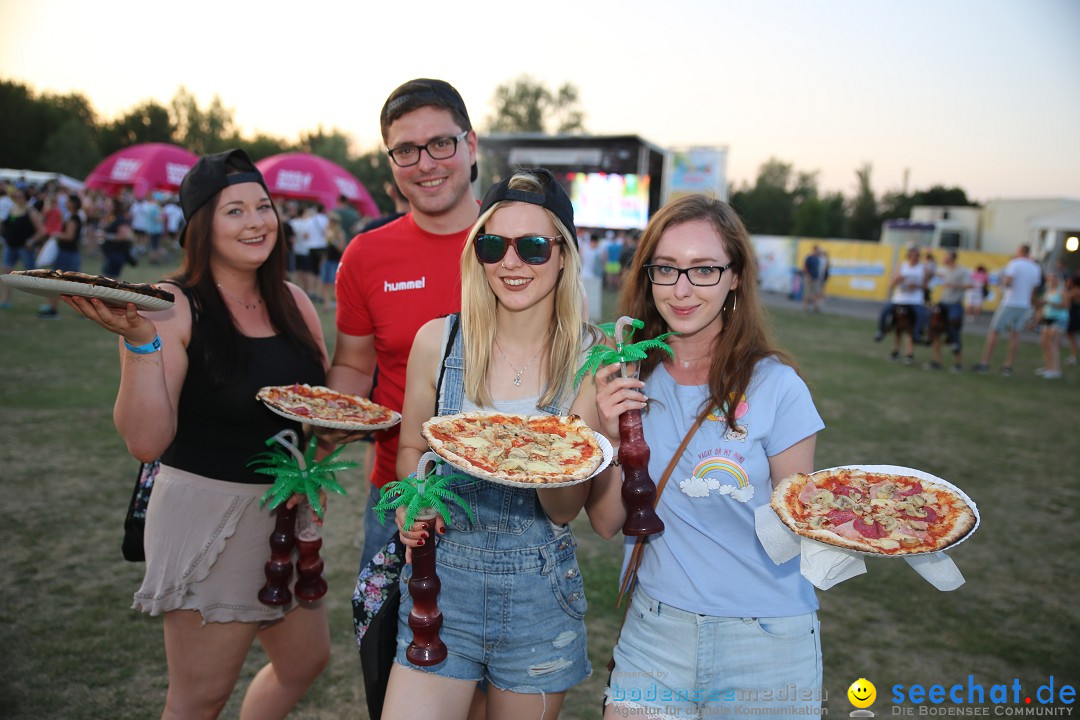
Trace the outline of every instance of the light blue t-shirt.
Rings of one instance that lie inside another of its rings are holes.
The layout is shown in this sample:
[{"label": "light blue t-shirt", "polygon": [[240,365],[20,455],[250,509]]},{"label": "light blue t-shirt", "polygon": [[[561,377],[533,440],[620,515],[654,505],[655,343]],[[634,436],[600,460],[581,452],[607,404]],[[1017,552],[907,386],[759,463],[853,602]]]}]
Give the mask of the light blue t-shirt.
[{"label": "light blue t-shirt", "polygon": [[[704,422],[690,442],[661,495],[658,511],[667,528],[648,540],[638,578],[645,592],[659,601],[690,612],[721,617],[770,617],[799,615],[815,610],[818,605],[812,585],[800,575],[798,557],[777,567],[761,546],[754,531],[754,510],[769,501],[772,485],[768,460],[825,427],[805,385],[792,368],[771,358],[758,362],[750,386],[735,411],[737,429],[730,432],[721,414],[715,412]],[[643,415],[643,431],[651,452],[649,469],[653,480],[658,482],[671,457],[696,418],[708,393],[708,386],[679,386],[661,364],[646,381],[644,392],[649,398],[650,411]],[[634,542],[627,538],[624,569]]]}]

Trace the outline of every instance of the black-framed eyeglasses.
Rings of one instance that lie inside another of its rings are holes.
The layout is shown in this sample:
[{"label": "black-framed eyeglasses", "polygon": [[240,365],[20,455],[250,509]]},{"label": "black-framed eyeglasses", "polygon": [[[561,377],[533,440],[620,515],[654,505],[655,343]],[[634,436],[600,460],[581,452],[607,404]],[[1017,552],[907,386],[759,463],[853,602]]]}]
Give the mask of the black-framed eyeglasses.
[{"label": "black-framed eyeglasses", "polygon": [[468,131],[464,131],[456,136],[447,136],[434,138],[424,145],[404,144],[392,149],[388,149],[388,154],[395,164],[400,167],[410,167],[419,163],[421,156],[421,151],[426,151],[433,160],[443,160],[454,156],[459,142],[467,136]]},{"label": "black-framed eyeglasses", "polygon": [[485,233],[476,235],[474,242],[474,248],[477,258],[483,263],[490,264],[500,262],[506,254],[508,247],[512,244],[519,257],[524,263],[532,265],[542,265],[550,260],[553,246],[562,243],[562,236],[525,235],[512,238],[508,238],[498,235]]},{"label": "black-framed eyeglasses", "polygon": [[713,286],[718,284],[724,272],[732,267],[732,262],[724,266],[698,266],[687,268],[679,268],[674,266],[658,264],[649,264],[645,266],[649,279],[654,284],[664,286],[676,285],[681,275],[685,275],[691,284],[697,286]]}]

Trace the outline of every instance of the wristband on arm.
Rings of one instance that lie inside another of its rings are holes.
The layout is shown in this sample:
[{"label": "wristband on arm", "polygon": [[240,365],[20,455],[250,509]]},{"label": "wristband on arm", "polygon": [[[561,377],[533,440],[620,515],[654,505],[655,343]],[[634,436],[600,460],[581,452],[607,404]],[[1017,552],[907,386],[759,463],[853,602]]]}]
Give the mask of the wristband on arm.
[{"label": "wristband on arm", "polygon": [[133,353],[142,355],[155,353],[161,350],[162,344],[160,336],[156,336],[150,343],[138,346],[131,345],[125,338],[124,343],[127,350]]}]

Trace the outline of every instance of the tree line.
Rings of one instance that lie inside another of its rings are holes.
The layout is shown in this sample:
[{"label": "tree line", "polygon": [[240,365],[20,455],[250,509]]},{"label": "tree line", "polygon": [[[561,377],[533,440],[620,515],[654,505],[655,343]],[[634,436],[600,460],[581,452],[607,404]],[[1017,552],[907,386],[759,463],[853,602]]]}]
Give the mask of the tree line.
[{"label": "tree line", "polygon": [[759,168],[756,180],[731,191],[729,197],[732,206],[738,211],[752,234],[848,239],[878,241],[883,222],[890,219],[908,218],[915,205],[942,206],[967,206],[976,204],[968,200],[964,189],[939,186],[910,193],[894,192],[876,197],[871,186],[872,165],[868,162],[856,170],[857,190],[851,198],[837,192],[822,194],[817,187],[817,173],[796,171],[792,164],[771,158]]},{"label": "tree line", "polygon": [[[207,107],[201,107],[194,96],[181,85],[167,105],[147,99],[113,120],[100,118],[86,97],[77,92],[68,94],[38,93],[23,83],[0,79],[0,106],[5,120],[0,125],[0,166],[57,172],[82,179],[106,156],[133,144],[152,142],[174,143],[200,155],[238,146],[257,159],[285,152],[307,152],[329,159],[348,170],[369,189],[378,189],[392,177],[388,158],[382,148],[359,154],[352,152],[349,136],[337,129],[304,131],[295,142],[259,132],[247,138],[236,129],[232,111],[215,95]],[[791,164],[772,158],[760,167],[755,181],[730,190],[729,199],[752,233],[877,240],[883,220],[908,217],[913,205],[971,205],[962,189],[937,186],[910,194],[889,192],[878,198],[871,189],[871,164],[856,169],[857,189],[852,197],[818,191],[816,172],[797,171]],[[493,111],[484,124],[486,132],[585,133],[585,118],[577,88],[569,82],[554,90],[525,74],[497,87],[492,100]],[[379,192],[372,192],[382,211],[391,211],[390,201]]]}]

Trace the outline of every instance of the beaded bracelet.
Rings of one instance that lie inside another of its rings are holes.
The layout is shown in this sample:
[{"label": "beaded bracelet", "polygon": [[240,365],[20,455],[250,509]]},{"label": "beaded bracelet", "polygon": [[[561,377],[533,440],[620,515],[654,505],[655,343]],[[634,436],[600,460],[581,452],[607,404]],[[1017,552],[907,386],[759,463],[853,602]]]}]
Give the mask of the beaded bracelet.
[{"label": "beaded bracelet", "polygon": [[162,344],[160,336],[156,336],[150,343],[138,346],[132,346],[125,338],[124,343],[127,350],[134,353],[143,355],[146,354],[151,354],[161,350]]}]

